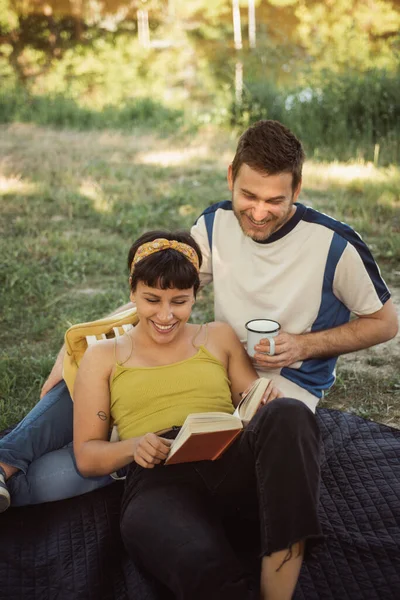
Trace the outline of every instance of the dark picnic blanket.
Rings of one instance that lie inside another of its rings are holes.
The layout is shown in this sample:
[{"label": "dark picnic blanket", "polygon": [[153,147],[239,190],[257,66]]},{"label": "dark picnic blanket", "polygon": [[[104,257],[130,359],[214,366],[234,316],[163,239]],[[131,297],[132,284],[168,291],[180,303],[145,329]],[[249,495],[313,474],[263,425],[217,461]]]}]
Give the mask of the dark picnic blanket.
[{"label": "dark picnic blanket", "polygon": [[[326,539],[303,565],[294,600],[375,600],[400,599],[400,431],[334,410],[319,409],[317,413],[323,441],[320,515]],[[170,600],[171,596],[132,564],[126,556],[120,539],[118,518],[122,484],[118,483],[81,497],[39,506],[10,509],[0,516],[0,600]]]}]

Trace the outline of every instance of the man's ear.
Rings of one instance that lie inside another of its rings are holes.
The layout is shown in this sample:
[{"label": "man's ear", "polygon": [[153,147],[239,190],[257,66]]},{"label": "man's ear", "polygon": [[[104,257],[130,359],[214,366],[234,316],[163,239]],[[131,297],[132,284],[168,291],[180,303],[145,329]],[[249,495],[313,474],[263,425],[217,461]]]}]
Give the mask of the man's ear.
[{"label": "man's ear", "polygon": [[232,165],[231,163],[228,167],[227,176],[228,185],[231,192],[233,191],[233,178]]},{"label": "man's ear", "polygon": [[298,184],[296,189],[293,194],[293,202],[297,202],[297,200],[299,196],[301,190],[302,184],[302,180],[300,180]]}]

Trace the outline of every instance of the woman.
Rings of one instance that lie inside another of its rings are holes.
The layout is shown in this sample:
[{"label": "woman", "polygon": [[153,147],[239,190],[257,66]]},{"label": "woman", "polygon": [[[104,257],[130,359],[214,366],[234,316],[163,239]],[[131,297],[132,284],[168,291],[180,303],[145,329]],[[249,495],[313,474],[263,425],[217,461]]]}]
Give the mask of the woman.
[{"label": "woman", "polygon": [[[307,537],[317,539],[321,533],[316,512],[319,476],[319,435],[313,414],[301,401],[277,398],[280,393],[271,386],[265,394],[262,407],[237,440],[219,460],[164,466],[171,442],[189,413],[214,411],[233,412],[241,394],[257,376],[246,353],[232,329],[224,323],[210,323],[202,327],[188,323],[199,285],[200,249],[188,233],[151,232],[142,236],[132,247],[129,255],[131,299],[137,305],[139,324],[124,337],[102,341],[88,349],[80,365],[74,392],[74,450],[79,470],[85,476],[101,476],[129,465],[121,517],[121,533],[128,552],[179,598],[250,598],[249,583],[224,530],[224,519],[234,515],[236,520],[254,518],[258,510],[262,561],[261,596],[270,600],[291,598],[298,577]],[[120,442],[108,442],[112,421],[118,426]]]}]

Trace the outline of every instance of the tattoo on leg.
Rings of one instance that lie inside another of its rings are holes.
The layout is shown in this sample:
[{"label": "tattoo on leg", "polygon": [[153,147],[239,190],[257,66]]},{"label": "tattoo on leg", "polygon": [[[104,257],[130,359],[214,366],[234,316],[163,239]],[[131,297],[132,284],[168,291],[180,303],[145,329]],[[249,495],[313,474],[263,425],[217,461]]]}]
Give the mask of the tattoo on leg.
[{"label": "tattoo on leg", "polygon": [[102,421],[106,421],[108,418],[105,412],[103,411],[99,411],[97,414],[97,415]]}]

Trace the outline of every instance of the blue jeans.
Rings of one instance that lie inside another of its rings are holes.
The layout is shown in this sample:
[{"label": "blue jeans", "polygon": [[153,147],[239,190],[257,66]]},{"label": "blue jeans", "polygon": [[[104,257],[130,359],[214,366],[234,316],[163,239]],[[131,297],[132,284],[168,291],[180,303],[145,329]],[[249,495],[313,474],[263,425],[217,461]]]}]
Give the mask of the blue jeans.
[{"label": "blue jeans", "polygon": [[113,479],[109,476],[86,478],[82,477],[77,470],[72,448],[73,426],[73,405],[66,384],[62,381],[43,397],[20,423],[10,433],[0,440],[0,462],[16,467],[20,470],[6,482],[11,495],[12,506],[30,505],[63,499],[83,494],[112,483]]}]

